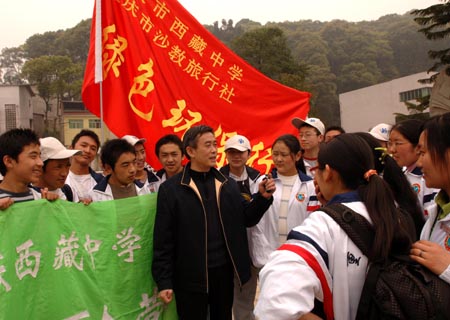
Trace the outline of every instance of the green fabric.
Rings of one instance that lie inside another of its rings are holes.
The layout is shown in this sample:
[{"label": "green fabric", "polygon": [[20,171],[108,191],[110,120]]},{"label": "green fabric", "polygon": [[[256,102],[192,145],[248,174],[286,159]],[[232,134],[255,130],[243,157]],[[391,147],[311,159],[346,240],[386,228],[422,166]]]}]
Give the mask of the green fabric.
[{"label": "green fabric", "polygon": [[441,190],[435,198],[435,201],[439,207],[439,211],[438,220],[440,220],[447,216],[449,213],[450,215],[450,203],[448,195],[443,191]]},{"label": "green fabric", "polygon": [[177,319],[174,301],[166,307],[156,298],[156,288],[151,275],[153,230],[156,207],[156,194],[118,200],[92,203],[88,206],[59,200],[52,202],[41,200],[18,203],[4,211],[0,211],[0,319],[59,319]]}]

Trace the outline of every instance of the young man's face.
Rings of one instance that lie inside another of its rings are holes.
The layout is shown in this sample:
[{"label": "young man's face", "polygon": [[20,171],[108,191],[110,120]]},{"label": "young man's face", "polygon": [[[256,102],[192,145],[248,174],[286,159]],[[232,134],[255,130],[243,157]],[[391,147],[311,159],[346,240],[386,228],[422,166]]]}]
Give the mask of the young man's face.
[{"label": "young man's face", "polygon": [[121,154],[116,163],[113,170],[112,169],[111,177],[109,181],[112,184],[120,186],[126,186],[134,182],[136,175],[136,157],[134,153],[127,152],[122,154]]},{"label": "young man's face", "polygon": [[181,171],[182,169],[182,162],[183,156],[179,146],[173,143],[168,143],[161,146],[159,150],[158,158],[161,164],[166,172],[167,176],[171,176]]},{"label": "young man's face", "polygon": [[205,172],[209,171],[211,167],[215,167],[216,163],[217,155],[217,142],[214,134],[210,132],[206,132],[199,137],[197,143],[197,148],[188,147],[187,149],[191,158],[191,168],[196,171]]},{"label": "young man's face", "polygon": [[94,139],[93,139],[89,136],[82,136],[75,144],[73,148],[73,149],[82,151],[82,153],[78,155],[74,155],[73,157],[73,161],[77,162],[82,165],[90,165],[90,163],[94,160],[98,150],[98,146]]},{"label": "young man's face", "polygon": [[240,151],[236,149],[232,148],[225,150],[225,152],[227,161],[230,167],[230,168],[239,170],[245,167],[250,155],[250,151]]},{"label": "young man's face", "polygon": [[301,145],[302,149],[306,150],[304,151],[309,151],[317,148],[318,151],[319,145],[323,140],[323,136],[319,134],[315,128],[308,126],[304,126],[299,129],[299,141]]},{"label": "young man's face", "polygon": [[55,190],[64,186],[67,177],[69,172],[70,164],[70,158],[65,159],[52,159],[48,160],[44,171],[41,180],[46,184],[44,185],[50,189],[48,190]]},{"label": "young man's face", "polygon": [[17,161],[11,158],[7,166],[7,175],[11,175],[17,182],[27,186],[30,182],[31,183],[37,184],[42,173],[42,169],[43,163],[40,157],[40,146],[36,144],[25,145],[22,151],[19,155]]},{"label": "young man's face", "polygon": [[324,140],[325,142],[329,142],[330,141],[337,136],[341,134],[342,133],[338,130],[329,130],[325,135]]},{"label": "young man's face", "polygon": [[138,143],[133,147],[135,148],[136,162],[136,167],[137,171],[143,171],[145,166],[146,156],[146,152],[143,144],[142,143]]}]

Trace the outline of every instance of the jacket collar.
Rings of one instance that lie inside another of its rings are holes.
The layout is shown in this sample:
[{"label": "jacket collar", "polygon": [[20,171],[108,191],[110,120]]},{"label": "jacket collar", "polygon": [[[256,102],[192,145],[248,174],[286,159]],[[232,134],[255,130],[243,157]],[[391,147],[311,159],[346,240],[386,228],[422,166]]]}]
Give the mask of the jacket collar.
[{"label": "jacket collar", "polygon": [[[296,170],[298,171],[298,175],[300,179],[301,182],[311,181],[312,179],[312,178],[301,171],[302,170]],[[272,178],[276,179],[278,176],[277,169],[275,168],[271,171],[272,175]]]},{"label": "jacket collar", "polygon": [[[249,178],[254,181],[255,180],[262,174],[257,170],[249,166],[245,166],[246,171]],[[230,167],[228,163],[227,165],[224,166],[218,170],[226,176],[229,176],[230,172]]]},{"label": "jacket collar", "polygon": [[[189,185],[192,179],[190,175],[190,171],[191,163],[190,161],[183,169],[181,179],[181,184],[185,185]],[[214,168],[211,168],[211,171],[214,176],[215,179],[222,183],[222,184],[228,181],[228,178],[222,173],[218,170]]]},{"label": "jacket collar", "polygon": [[[108,175],[104,177],[103,178],[93,189],[96,190],[103,192],[105,192],[108,186],[109,180],[111,176],[112,175]],[[143,188],[145,184],[141,182],[138,180],[134,180],[134,184],[139,188]]]},{"label": "jacket collar", "polygon": [[100,191],[105,192],[106,188],[107,188],[109,179],[111,175],[108,175],[104,177],[96,184],[93,189],[96,190]]},{"label": "jacket collar", "polygon": [[[159,180],[158,176],[152,171],[147,168],[145,168],[143,169],[147,172],[148,182],[150,183],[154,182],[158,182]],[[139,187],[139,184],[138,185]]]}]

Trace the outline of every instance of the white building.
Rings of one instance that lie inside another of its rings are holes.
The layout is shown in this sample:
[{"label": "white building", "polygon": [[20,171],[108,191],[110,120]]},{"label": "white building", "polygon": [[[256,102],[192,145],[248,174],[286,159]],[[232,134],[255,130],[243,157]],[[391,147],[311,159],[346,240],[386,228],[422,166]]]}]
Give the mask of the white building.
[{"label": "white building", "polygon": [[348,132],[367,131],[377,124],[382,123],[395,124],[395,113],[409,114],[405,103],[407,101],[415,102],[416,99],[430,94],[432,85],[419,83],[418,80],[428,78],[432,75],[425,72],[419,73],[371,86],[348,92],[339,95],[341,123],[341,126]]},{"label": "white building", "polygon": [[[45,116],[46,106],[44,100],[37,95],[36,94],[31,86],[25,84],[23,85],[0,85],[0,134],[8,130],[15,128],[29,128],[34,130],[39,136],[43,136],[46,131],[45,122]],[[53,124],[58,118],[58,109],[57,111],[56,101],[52,101],[49,111],[47,113],[49,124]]]},{"label": "white building", "polygon": [[27,128],[33,128],[33,111],[32,98],[34,94],[30,86],[26,85],[13,86],[7,85],[0,85],[0,134],[11,129],[20,127]]}]

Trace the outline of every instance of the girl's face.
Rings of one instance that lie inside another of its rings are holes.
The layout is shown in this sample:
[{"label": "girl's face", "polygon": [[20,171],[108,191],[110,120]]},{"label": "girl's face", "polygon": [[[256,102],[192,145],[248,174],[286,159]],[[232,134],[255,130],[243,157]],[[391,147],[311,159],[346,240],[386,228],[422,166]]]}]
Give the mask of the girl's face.
[{"label": "girl's face", "polygon": [[280,174],[286,176],[292,176],[297,174],[296,161],[298,161],[300,157],[300,153],[294,155],[285,143],[281,141],[275,143],[272,149],[272,158],[275,166]]},{"label": "girl's face", "polygon": [[392,155],[394,159],[400,167],[409,167],[415,164],[418,158],[418,146],[414,147],[412,143],[405,138],[401,133],[394,129],[390,134],[388,144],[388,150]]},{"label": "girl's face", "polygon": [[[427,187],[448,190],[450,187],[450,174],[448,165],[442,165],[448,162],[444,159],[440,159],[438,163],[433,162],[430,152],[428,150],[426,139],[426,131],[421,133],[418,146],[419,150],[419,157],[417,161],[417,166],[421,167],[426,184]],[[450,159],[450,148],[447,152],[447,159]]]}]

